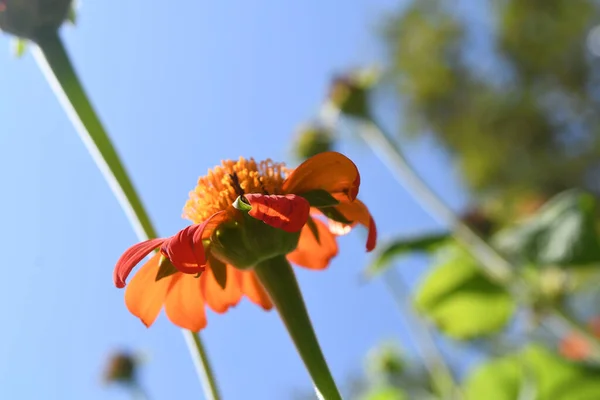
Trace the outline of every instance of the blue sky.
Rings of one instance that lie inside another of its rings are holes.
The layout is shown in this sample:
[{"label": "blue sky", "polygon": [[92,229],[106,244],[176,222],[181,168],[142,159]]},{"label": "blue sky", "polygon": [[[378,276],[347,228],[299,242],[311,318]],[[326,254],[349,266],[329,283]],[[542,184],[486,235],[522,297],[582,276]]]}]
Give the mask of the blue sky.
[{"label": "blue sky", "polygon": [[[292,135],[297,125],[313,117],[325,94],[331,74],[381,58],[381,44],[376,34],[385,11],[398,9],[398,0],[355,0],[343,4],[313,0],[275,3],[267,0],[219,2],[181,1],[178,6],[132,0],[123,3],[83,1],[77,28],[66,27],[62,33],[80,76],[116,145],[160,234],[169,236],[187,224],[180,216],[183,205],[197,178],[224,158],[251,157],[290,161]],[[140,376],[152,399],[203,398],[180,331],[163,316],[148,330],[124,307],[123,292],[112,285],[112,269],[120,254],[137,240],[127,220],[30,55],[18,60],[11,57],[7,35],[0,39],[0,119],[0,177],[4,195],[0,197],[0,239],[4,246],[0,298],[3,328],[0,332],[0,399],[128,399],[126,392],[102,388],[99,379],[108,352],[120,348],[141,352],[149,359]],[[364,251],[363,235],[357,232],[340,240],[341,252],[326,272],[297,271],[313,323],[337,381],[361,369],[365,353],[383,339],[394,338],[409,344],[403,321],[381,281],[359,286],[358,275],[370,258]],[[209,314],[209,326],[202,332],[225,399],[286,399],[294,389],[310,389],[310,381],[276,313],[266,313],[245,301],[225,315]],[[419,233],[437,226],[395,181],[388,171],[358,139],[346,136],[339,149],[355,161],[362,174],[361,196],[377,219],[381,239],[400,233]],[[409,143],[407,152],[421,174],[456,208],[466,201],[454,171],[440,150],[428,143]],[[410,277],[423,265],[415,261],[402,264]],[[398,123],[392,118],[385,122],[392,128]]]}]

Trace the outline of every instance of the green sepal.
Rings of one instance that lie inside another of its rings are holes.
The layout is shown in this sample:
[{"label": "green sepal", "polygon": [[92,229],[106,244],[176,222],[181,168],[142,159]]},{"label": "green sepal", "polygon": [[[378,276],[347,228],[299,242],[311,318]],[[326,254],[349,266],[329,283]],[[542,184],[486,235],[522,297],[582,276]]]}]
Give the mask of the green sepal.
[{"label": "green sepal", "polygon": [[325,190],[319,189],[314,190],[301,194],[300,196],[306,199],[312,207],[318,207],[316,208],[326,207],[330,207],[338,205],[339,201],[333,197],[330,193]]},{"label": "green sepal", "polygon": [[307,224],[309,228],[314,236],[318,244],[320,244],[320,238],[318,228],[313,218],[311,217],[309,217],[307,221]]},{"label": "green sepal", "polygon": [[334,221],[344,224],[349,225],[353,223],[353,221],[348,220],[337,208],[333,207],[326,207],[318,209],[328,218]]},{"label": "green sepal", "polygon": [[210,263],[210,267],[212,271],[217,282],[222,289],[225,289],[227,281],[227,271],[226,264],[219,260],[211,254],[209,252],[208,258]]},{"label": "green sepal", "polygon": [[161,254],[161,256],[159,262],[159,268],[156,276],[155,281],[158,281],[162,279],[172,275],[178,272],[178,271],[167,257]]},{"label": "green sepal", "polygon": [[233,206],[235,208],[241,211],[248,212],[252,209],[252,207],[243,196],[238,196],[238,198],[234,201]]}]

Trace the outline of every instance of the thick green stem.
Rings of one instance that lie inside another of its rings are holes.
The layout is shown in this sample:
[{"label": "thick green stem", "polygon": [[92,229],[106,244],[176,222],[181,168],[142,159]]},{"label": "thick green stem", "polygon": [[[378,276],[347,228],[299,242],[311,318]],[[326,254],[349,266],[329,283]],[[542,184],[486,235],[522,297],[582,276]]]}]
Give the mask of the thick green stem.
[{"label": "thick green stem", "polygon": [[[101,122],[93,108],[80,82],[58,33],[54,32],[46,35],[38,40],[38,48],[35,54],[38,64],[77,131],[128,217],[140,241],[157,236],[150,219],[114,147]],[[219,399],[216,383],[203,347],[199,339],[195,340],[195,334],[184,329],[183,333],[186,339],[200,378],[203,384],[207,399],[215,400]]]},{"label": "thick green stem", "polygon": [[269,294],[279,313],[305,365],[313,381],[318,394],[325,400],[341,400],[341,396],[337,388],[320,347],[309,317],[294,273],[290,264],[284,256],[280,256],[261,263],[254,268],[258,277]]}]

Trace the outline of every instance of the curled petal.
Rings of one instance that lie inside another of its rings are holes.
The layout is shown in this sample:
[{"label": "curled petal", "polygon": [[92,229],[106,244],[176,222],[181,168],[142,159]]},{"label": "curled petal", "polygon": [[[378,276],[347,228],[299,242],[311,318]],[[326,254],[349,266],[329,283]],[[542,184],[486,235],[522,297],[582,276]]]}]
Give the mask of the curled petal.
[{"label": "curled petal", "polygon": [[159,238],[154,239],[150,239],[132,246],[124,252],[117,262],[113,274],[114,285],[118,288],[123,288],[126,284],[126,280],[129,275],[135,266],[143,259],[154,250],[161,246],[167,239]]},{"label": "curled petal", "polygon": [[[368,234],[366,247],[369,252],[375,248],[377,239],[377,230],[375,222],[365,204],[358,199],[352,202],[344,202],[336,207],[346,219],[356,222],[352,225],[353,227],[356,223],[360,223],[368,229]],[[349,226],[334,221],[330,221],[330,229],[333,233],[338,235],[347,233],[349,230]]]},{"label": "curled petal", "polygon": [[207,261],[204,246],[202,241],[208,226],[214,229],[215,223],[214,219],[221,221],[219,217],[225,213],[221,211],[214,214],[201,224],[197,224],[189,226],[179,232],[164,243],[161,250],[170,260],[175,267],[180,271],[187,274],[196,274],[204,271]]},{"label": "curled petal", "polygon": [[348,157],[336,152],[322,152],[310,158],[297,167],[286,180],[283,185],[283,189],[284,193],[290,193],[301,194],[313,190],[321,189],[333,194],[338,194],[343,193],[351,201],[355,199],[358,193],[360,184],[360,174],[355,164]]},{"label": "curled petal", "polygon": [[166,314],[170,321],[179,327],[196,332],[204,328],[207,323],[205,312],[204,301],[200,285],[200,280],[191,275],[183,274],[177,274],[173,279],[171,286],[166,298],[165,305]]},{"label": "curled petal", "polygon": [[337,255],[338,251],[338,246],[335,238],[324,223],[315,219],[314,221],[318,234],[316,237],[307,223],[303,229],[296,249],[287,255],[288,260],[293,263],[306,268],[318,270],[324,269],[328,266],[331,259]]},{"label": "curled petal", "polygon": [[310,205],[308,201],[302,197],[294,194],[282,195],[273,195],[249,194],[245,196],[252,208],[249,212],[249,215],[264,222],[269,225],[283,230],[287,232],[298,232],[306,224],[310,211]]},{"label": "curled petal", "polygon": [[146,327],[152,325],[159,313],[163,305],[173,279],[182,274],[176,274],[158,281],[155,281],[156,272],[158,268],[158,263],[160,258],[160,254],[155,254],[145,265],[141,267],[133,277],[127,287],[125,293],[125,302],[129,311],[140,319]]}]

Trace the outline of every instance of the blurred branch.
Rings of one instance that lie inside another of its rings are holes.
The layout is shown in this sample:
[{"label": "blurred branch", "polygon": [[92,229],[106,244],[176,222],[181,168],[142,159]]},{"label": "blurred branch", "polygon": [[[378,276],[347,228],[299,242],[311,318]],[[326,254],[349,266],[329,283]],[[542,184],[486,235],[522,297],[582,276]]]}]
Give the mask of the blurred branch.
[{"label": "blurred branch", "polygon": [[[447,226],[456,240],[462,245],[479,261],[479,265],[489,277],[499,284],[506,288],[517,301],[523,304],[527,304],[528,285],[517,272],[516,268],[475,232],[425,183],[408,162],[402,150],[398,145],[374,119],[369,111],[368,104],[360,92],[365,89],[348,82],[344,82],[349,91],[344,102],[336,101],[325,103],[320,111],[320,116],[324,123],[332,129],[339,123],[340,115],[349,115],[358,124],[360,136],[394,175],[401,185],[414,196],[435,219]],[[561,309],[551,308],[548,316],[554,320],[568,325],[570,329],[588,340],[592,348],[593,358],[600,360],[600,340],[593,335],[584,324],[570,317]],[[347,105],[361,105],[355,110],[349,109]],[[358,101],[353,91],[360,94]],[[552,323],[547,325],[554,330]]]},{"label": "blurred branch", "polygon": [[372,149],[382,161],[387,162],[388,167],[395,175],[401,184],[417,199],[421,202],[434,218],[446,225],[456,239],[478,259],[488,275],[497,282],[507,284],[515,278],[511,265],[455,214],[427,184],[423,181],[409,164],[399,146],[386,135],[379,125],[372,121],[360,121],[359,131],[362,138]]},{"label": "blurred branch", "polygon": [[462,399],[463,396],[454,378],[453,374],[436,342],[434,337],[428,326],[415,314],[410,306],[411,302],[409,295],[410,289],[401,276],[393,267],[386,271],[383,279],[385,284],[401,312],[407,319],[410,335],[416,348],[420,355],[433,383],[434,383],[443,399]]},{"label": "blurred branch", "polygon": [[[459,218],[419,176],[406,159],[400,147],[390,137],[372,117],[371,120],[360,120],[360,134],[363,139],[379,157],[383,161],[387,161],[388,167],[400,182],[415,198],[421,202],[434,218],[448,226],[455,238],[480,262],[480,266],[490,277],[503,286],[514,296],[517,301],[524,302],[524,297],[527,293],[527,285],[516,272],[516,268],[510,263]],[[571,317],[561,308],[555,307],[549,310],[549,317],[561,321],[568,326],[575,332],[588,340],[593,350],[593,358],[600,359],[600,340],[591,333],[585,325]]]}]

